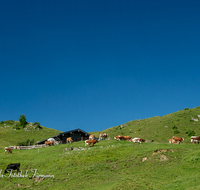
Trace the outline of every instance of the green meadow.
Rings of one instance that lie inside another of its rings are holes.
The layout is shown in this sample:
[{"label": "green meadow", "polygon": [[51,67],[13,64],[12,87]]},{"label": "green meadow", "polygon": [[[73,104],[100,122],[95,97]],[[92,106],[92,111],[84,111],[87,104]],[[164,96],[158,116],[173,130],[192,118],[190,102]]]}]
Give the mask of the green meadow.
[{"label": "green meadow", "polygon": [[[31,129],[28,133],[25,129],[13,130],[14,123],[8,127],[4,127],[5,122],[1,122],[0,127],[1,146],[0,159],[0,188],[3,189],[61,189],[90,189],[99,190],[106,189],[110,190],[139,189],[165,190],[169,189],[178,190],[185,190],[200,189],[200,151],[199,144],[190,144],[190,135],[200,135],[200,130],[198,116],[200,113],[200,107],[190,109],[187,108],[165,116],[132,121],[101,131],[109,134],[111,140],[102,140],[93,147],[85,147],[84,141],[75,142],[71,144],[64,144],[28,150],[13,150],[12,154],[4,153],[3,148],[21,141],[34,138],[35,142],[55,135],[61,132],[43,127],[39,130]],[[126,141],[117,141],[112,138],[118,134],[123,135],[128,135],[132,137],[140,137],[146,140],[154,140],[154,142],[148,142],[141,144],[136,144]],[[21,174],[14,170],[12,174],[5,174],[3,173],[9,163],[20,163]],[[186,139],[180,144],[169,144],[168,141],[172,136],[178,136]],[[74,150],[64,151],[69,146],[85,148],[82,150]],[[91,132],[91,134],[98,136],[100,132]],[[196,121],[192,120],[196,118]]]}]

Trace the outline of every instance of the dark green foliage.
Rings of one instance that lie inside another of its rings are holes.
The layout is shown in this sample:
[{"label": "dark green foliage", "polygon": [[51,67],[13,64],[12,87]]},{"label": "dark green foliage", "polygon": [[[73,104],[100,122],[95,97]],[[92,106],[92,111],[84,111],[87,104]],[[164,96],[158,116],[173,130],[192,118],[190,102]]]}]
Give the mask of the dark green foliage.
[{"label": "dark green foliage", "polygon": [[30,139],[25,140],[27,141],[22,142],[18,142],[17,145],[18,146],[29,146],[34,145],[34,139],[30,140]]},{"label": "dark green foliage", "polygon": [[5,120],[4,123],[7,124],[14,124],[15,121],[11,120]]},{"label": "dark green foliage", "polygon": [[178,130],[174,130],[174,134],[179,134],[180,132]]},{"label": "dark green foliage", "polygon": [[177,130],[178,129],[177,126],[174,125],[172,128],[173,130]]},{"label": "dark green foliage", "polygon": [[191,136],[195,136],[195,131],[194,130],[190,130],[190,129],[185,133],[190,137]]},{"label": "dark green foliage", "polygon": [[42,129],[42,127],[41,127],[39,122],[34,122],[34,126],[35,124],[37,128]]},{"label": "dark green foliage", "polygon": [[21,126],[20,123],[17,123],[13,128],[17,130],[20,130]]},{"label": "dark green foliage", "polygon": [[25,115],[20,115],[19,121],[22,127],[24,128],[25,127],[27,123]]},{"label": "dark green foliage", "polygon": [[184,110],[189,110],[189,108],[185,108]]},{"label": "dark green foliage", "polygon": [[0,124],[3,124],[4,122],[5,121],[1,121]]}]

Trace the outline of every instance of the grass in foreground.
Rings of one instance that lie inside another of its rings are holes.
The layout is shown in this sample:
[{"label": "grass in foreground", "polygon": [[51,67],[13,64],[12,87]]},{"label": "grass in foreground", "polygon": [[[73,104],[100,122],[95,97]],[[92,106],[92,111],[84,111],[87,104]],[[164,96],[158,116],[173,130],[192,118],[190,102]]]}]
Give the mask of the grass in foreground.
[{"label": "grass in foreground", "polygon": [[31,169],[37,169],[37,175],[54,175],[54,178],[35,178],[29,179],[28,177],[24,178],[14,178],[8,177],[8,174],[4,176],[0,179],[0,189],[16,189],[20,188],[27,189],[92,189],[161,189],[193,189],[199,187],[199,176],[200,160],[199,145],[184,144],[147,143],[136,145],[130,142],[117,142],[113,140],[109,141],[101,141],[94,146],[80,151],[70,151],[64,152],[63,150],[67,147],[71,146],[76,147],[84,147],[84,142],[77,142],[67,146],[66,144],[39,149],[39,154],[38,149],[26,150],[14,150],[12,154],[0,153],[1,160],[0,164],[0,168],[4,171],[8,164],[20,162],[23,175],[27,169],[29,177],[32,175]]}]

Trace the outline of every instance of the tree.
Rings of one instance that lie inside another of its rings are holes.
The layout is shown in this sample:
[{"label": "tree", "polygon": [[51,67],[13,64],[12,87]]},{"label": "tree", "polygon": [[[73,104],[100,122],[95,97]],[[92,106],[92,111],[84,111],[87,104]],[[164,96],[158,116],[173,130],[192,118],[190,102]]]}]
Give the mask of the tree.
[{"label": "tree", "polygon": [[20,115],[19,121],[22,127],[24,128],[26,125],[27,124],[25,115]]}]

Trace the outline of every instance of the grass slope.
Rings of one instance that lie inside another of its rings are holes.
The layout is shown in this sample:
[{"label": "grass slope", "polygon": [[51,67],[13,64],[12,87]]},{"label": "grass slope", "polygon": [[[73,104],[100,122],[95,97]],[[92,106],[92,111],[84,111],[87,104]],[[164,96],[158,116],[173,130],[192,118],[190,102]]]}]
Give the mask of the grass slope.
[{"label": "grass slope", "polygon": [[17,145],[17,143],[26,141],[28,139],[32,140],[33,138],[35,143],[38,141],[40,141],[58,134],[62,132],[59,131],[54,129],[47,128],[42,126],[42,128],[38,130],[33,128],[35,128],[36,127],[32,124],[34,123],[28,123],[26,127],[19,130],[16,130],[16,124],[19,122],[10,120],[9,121],[5,121],[0,123],[0,137],[1,141],[0,144],[0,148],[8,147],[9,146],[13,146]]},{"label": "grass slope", "polygon": [[[93,147],[87,148],[84,150],[63,152],[66,147],[72,146],[64,144],[40,149],[38,154],[38,149],[24,150],[13,150],[13,154],[0,153],[1,162],[0,163],[0,168],[4,171],[8,163],[21,163],[22,176],[27,171],[28,177],[21,178],[17,177],[10,178],[8,173],[0,178],[0,189],[16,189],[20,188],[25,189],[70,189],[74,190],[79,189],[92,189],[96,190],[107,189],[113,190],[128,189],[160,189],[166,190],[169,189],[177,190],[184,189],[192,189],[199,188],[199,178],[200,160],[199,145],[193,145],[184,143],[179,145],[175,144],[161,143],[147,143],[136,145],[130,142],[119,142],[112,140],[108,141],[101,141]],[[37,175],[54,175],[54,178],[48,178],[42,177],[29,179],[33,174],[32,169],[37,169]],[[73,147],[84,147],[84,141],[72,143]]]},{"label": "grass slope", "polygon": [[[179,136],[184,138],[186,142],[190,143],[190,135],[186,134],[189,130],[194,131],[196,136],[200,135],[200,119],[197,115],[200,115],[200,106],[192,109],[186,108],[184,110],[180,110],[174,113],[163,116],[162,117],[158,116],[141,120],[137,120],[128,122],[122,125],[117,126],[110,128],[107,129],[101,132],[103,132],[108,133],[111,138],[112,138],[117,135],[124,135],[134,137],[132,138],[139,137],[143,138],[146,140],[153,140],[157,142],[168,142],[169,139],[173,136]],[[91,134],[93,134],[98,137],[98,136],[100,132],[91,132]],[[199,120],[197,121],[192,120],[192,118],[198,118]]]}]

